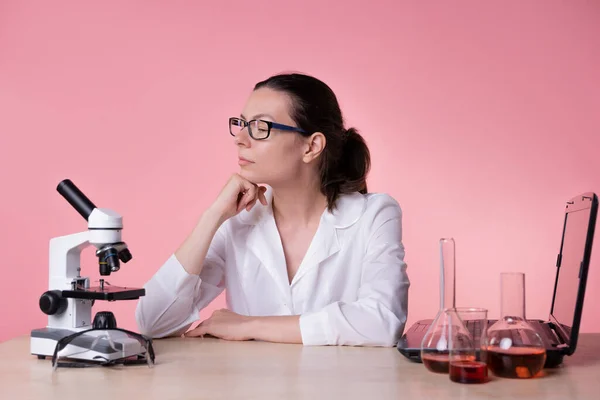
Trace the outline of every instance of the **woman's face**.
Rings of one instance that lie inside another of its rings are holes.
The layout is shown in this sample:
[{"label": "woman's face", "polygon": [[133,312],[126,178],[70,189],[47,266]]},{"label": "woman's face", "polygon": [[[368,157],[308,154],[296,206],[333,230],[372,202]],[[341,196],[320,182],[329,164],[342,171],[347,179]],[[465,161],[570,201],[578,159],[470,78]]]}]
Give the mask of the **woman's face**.
[{"label": "woman's face", "polygon": [[[275,187],[280,186],[294,180],[298,175],[303,163],[303,153],[306,147],[305,138],[298,133],[289,131],[283,131],[273,128],[268,138],[261,140],[256,140],[250,137],[247,127],[240,131],[234,138],[238,151],[240,170],[240,175],[257,184],[262,183]],[[292,126],[297,126],[289,115],[290,99],[285,93],[266,88],[260,88],[251,93],[241,114],[241,118],[247,121],[259,119]]]}]

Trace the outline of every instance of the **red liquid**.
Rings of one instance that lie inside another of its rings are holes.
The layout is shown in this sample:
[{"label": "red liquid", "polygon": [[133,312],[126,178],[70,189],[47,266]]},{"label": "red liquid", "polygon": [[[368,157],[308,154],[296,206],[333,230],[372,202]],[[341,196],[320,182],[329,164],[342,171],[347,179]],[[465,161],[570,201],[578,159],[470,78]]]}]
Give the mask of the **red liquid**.
[{"label": "red liquid", "polygon": [[449,356],[448,352],[443,352],[437,353],[427,354],[422,356],[422,361],[426,368],[431,371],[437,373],[449,373]]},{"label": "red liquid", "polygon": [[449,376],[452,381],[460,383],[482,383],[487,381],[488,375],[488,368],[485,363],[476,361],[453,361],[449,367]]},{"label": "red liquid", "polygon": [[496,375],[500,377],[511,378],[530,378],[534,376],[543,369],[546,358],[546,354],[545,349],[541,348],[520,347],[512,348],[504,350],[496,346],[490,346],[487,353],[489,369]]},{"label": "red liquid", "polygon": [[[446,350],[446,352],[437,352],[426,354],[422,356],[422,361],[426,368],[431,371],[437,373],[449,373],[449,354]],[[453,354],[453,362],[468,361],[472,361],[475,359],[473,355],[456,353],[457,354]]]}]

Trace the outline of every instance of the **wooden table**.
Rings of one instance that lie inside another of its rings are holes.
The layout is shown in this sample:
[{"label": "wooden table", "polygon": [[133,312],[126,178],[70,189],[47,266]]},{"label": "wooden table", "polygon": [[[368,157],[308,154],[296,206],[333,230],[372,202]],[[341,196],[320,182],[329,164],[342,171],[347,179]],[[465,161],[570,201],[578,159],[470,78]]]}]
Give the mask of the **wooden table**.
[{"label": "wooden table", "polygon": [[600,334],[583,334],[575,356],[566,357],[562,367],[546,371],[544,377],[528,380],[515,380],[495,378],[486,384],[468,385],[451,382],[448,376],[430,373],[422,365],[407,360],[394,348],[310,347],[256,342],[230,342],[213,339],[185,338],[155,340],[156,364],[153,369],[145,366],[73,369],[59,369],[53,373],[49,360],[40,360],[29,354],[29,336],[23,336],[0,344],[0,398],[5,399],[55,399],[68,400],[117,399],[133,396],[137,399],[311,399],[365,399],[369,400],[390,399],[469,399],[492,398],[545,399],[600,399]]}]

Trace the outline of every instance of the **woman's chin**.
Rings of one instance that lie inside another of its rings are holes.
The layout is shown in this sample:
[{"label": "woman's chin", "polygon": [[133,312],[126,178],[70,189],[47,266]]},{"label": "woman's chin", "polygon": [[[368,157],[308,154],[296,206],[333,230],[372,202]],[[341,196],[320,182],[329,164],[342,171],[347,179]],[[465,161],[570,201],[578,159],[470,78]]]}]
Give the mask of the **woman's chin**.
[{"label": "woman's chin", "polygon": [[251,182],[256,184],[263,185],[272,185],[273,181],[272,177],[269,177],[268,174],[264,174],[258,173],[242,167],[239,172],[239,175]]},{"label": "woman's chin", "polygon": [[248,167],[244,166],[242,166],[239,171],[239,175],[248,180],[251,182],[256,182],[256,179],[259,178],[256,173],[251,172]]}]

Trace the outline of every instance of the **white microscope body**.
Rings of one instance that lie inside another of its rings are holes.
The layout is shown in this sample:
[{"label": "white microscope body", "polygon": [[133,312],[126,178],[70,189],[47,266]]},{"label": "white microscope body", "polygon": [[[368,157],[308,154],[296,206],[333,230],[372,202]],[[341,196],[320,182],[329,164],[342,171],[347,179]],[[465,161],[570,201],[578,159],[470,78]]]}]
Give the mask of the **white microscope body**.
[{"label": "white microscope body", "polygon": [[[122,240],[122,216],[110,209],[96,207],[70,180],[66,179],[59,183],[57,190],[89,223],[86,231],[50,239],[49,258],[49,290],[42,294],[39,302],[40,308],[48,317],[48,322],[45,328],[31,330],[30,352],[40,358],[53,355],[58,340],[76,332],[98,328],[85,336],[111,335],[102,329],[116,328],[116,321],[111,312],[99,312],[92,321],[92,307],[96,299],[111,301],[136,299],[146,294],[144,289],[119,287],[104,283],[104,279],[100,279],[99,286],[91,287],[89,277],[81,277],[81,252],[90,245],[95,246],[101,275],[106,276],[119,270],[121,261],[127,263],[132,257],[127,246]],[[143,350],[137,340],[129,338],[120,338],[117,345],[102,346],[95,343],[93,348],[86,348],[85,340],[75,341],[67,346],[80,348],[68,349],[74,354],[80,354],[76,358],[91,360],[98,357],[109,360],[140,354]]]}]

